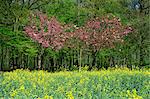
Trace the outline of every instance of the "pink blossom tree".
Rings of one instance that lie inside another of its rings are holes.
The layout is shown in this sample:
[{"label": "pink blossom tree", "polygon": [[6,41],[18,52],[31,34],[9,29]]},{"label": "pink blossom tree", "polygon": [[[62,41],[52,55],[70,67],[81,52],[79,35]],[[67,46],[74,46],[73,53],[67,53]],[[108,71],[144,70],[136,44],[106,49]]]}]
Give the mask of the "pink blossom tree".
[{"label": "pink blossom tree", "polygon": [[[82,41],[86,46],[92,50],[93,60],[92,65],[94,65],[96,60],[96,55],[97,51],[103,48],[108,47],[114,47],[114,43],[117,42],[123,42],[123,37],[132,31],[132,28],[128,26],[123,26],[121,23],[119,18],[115,17],[111,17],[107,16],[107,17],[92,19],[88,21],[87,21],[85,25],[76,29],[74,37],[75,37]],[[82,49],[80,49],[80,53],[82,54]],[[81,62],[80,60],[80,64],[81,66]],[[81,60],[81,55],[80,58]]]},{"label": "pink blossom tree", "polygon": [[[92,65],[94,65],[97,51],[105,47],[114,47],[114,43],[118,41],[124,42],[123,41],[122,37],[123,37],[132,31],[132,28],[127,26],[123,26],[121,23],[119,18],[113,17],[107,17],[91,19],[92,20],[87,21],[85,25],[80,27],[76,27],[75,25],[62,25],[57,21],[55,17],[53,17],[50,19],[45,15],[39,12],[35,14],[33,14],[30,18],[30,23],[29,25],[25,27],[25,33],[32,39],[40,44],[42,49],[50,47],[55,50],[58,50],[62,48],[67,44],[68,48],[69,46],[71,47],[78,46],[77,43],[79,44],[80,43],[82,44],[80,48],[80,62],[79,66],[81,66],[82,58],[82,51],[85,47],[92,50],[93,56],[93,61]],[[38,66],[40,70],[41,67],[41,55],[43,54],[43,50],[41,50],[41,52],[38,57],[39,57]],[[76,41],[74,43],[70,42],[71,39],[76,39]],[[39,23],[37,23],[37,15],[39,18]],[[69,30],[74,30],[72,31],[67,31]]]},{"label": "pink blossom tree", "polygon": [[[23,29],[25,29],[25,33],[33,40],[39,43],[41,47],[40,52],[38,56],[38,67],[40,70],[41,66],[41,56],[43,55],[44,51],[44,49],[50,47],[55,50],[58,50],[62,48],[67,40],[69,38],[73,36],[73,32],[67,32],[67,29],[69,29],[69,25],[62,25],[57,21],[55,17],[53,17],[50,19],[48,19],[48,17],[42,13],[38,12],[39,13],[33,14],[30,16],[30,24]],[[38,18],[39,16],[39,22],[38,20],[37,16]]]}]

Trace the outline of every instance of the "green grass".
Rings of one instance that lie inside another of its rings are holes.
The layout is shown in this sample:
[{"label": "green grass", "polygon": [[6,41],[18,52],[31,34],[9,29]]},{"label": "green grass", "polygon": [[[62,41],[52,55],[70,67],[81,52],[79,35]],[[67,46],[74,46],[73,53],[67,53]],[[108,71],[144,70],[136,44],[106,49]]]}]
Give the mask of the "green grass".
[{"label": "green grass", "polygon": [[97,71],[87,72],[88,71],[78,72],[65,72],[49,73],[45,71],[32,71],[32,72],[28,70],[16,70],[12,72],[5,72],[0,74],[0,98],[9,99],[9,98],[22,99],[35,99],[39,98],[46,99],[130,99],[149,99],[150,95],[149,96],[150,90],[150,72],[147,70],[132,70],[132,71],[125,68],[123,69],[113,69]]}]

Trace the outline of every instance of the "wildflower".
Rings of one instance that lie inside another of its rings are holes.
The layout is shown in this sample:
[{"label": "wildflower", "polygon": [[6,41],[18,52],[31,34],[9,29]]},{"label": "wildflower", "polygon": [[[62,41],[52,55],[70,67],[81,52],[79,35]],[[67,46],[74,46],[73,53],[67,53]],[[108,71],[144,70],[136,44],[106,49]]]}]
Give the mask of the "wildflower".
[{"label": "wildflower", "polygon": [[23,84],[20,88],[20,90],[24,90],[25,88]]},{"label": "wildflower", "polygon": [[73,96],[71,91],[67,92],[67,97],[70,99],[74,99],[74,96]]},{"label": "wildflower", "polygon": [[46,95],[45,94],[44,99],[53,99],[53,97],[51,96]]},{"label": "wildflower", "polygon": [[11,97],[15,97],[17,93],[17,91],[15,90],[11,93]]}]

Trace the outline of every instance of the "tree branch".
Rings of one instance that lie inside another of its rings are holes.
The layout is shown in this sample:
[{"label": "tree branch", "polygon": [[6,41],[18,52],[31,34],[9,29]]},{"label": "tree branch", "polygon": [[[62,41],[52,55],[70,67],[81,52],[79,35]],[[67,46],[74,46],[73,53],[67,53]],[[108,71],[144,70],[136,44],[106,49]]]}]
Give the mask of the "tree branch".
[{"label": "tree branch", "polygon": [[28,4],[29,4],[28,10],[29,9],[35,4],[39,1],[37,0],[30,5],[29,1],[30,3],[30,0],[29,0]]}]

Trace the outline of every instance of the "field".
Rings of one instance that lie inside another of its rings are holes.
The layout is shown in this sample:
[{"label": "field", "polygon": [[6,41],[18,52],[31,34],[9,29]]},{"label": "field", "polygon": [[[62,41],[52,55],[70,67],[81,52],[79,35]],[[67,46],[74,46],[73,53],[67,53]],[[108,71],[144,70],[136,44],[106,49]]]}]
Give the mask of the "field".
[{"label": "field", "polygon": [[66,72],[68,71],[61,72],[51,73],[44,71],[38,71],[20,70],[16,70],[12,72],[5,72],[0,74],[0,98],[4,99],[8,99],[12,98],[17,99],[38,99],[36,98],[43,99],[150,99],[150,72],[147,70],[130,70],[125,68],[123,69],[113,69],[97,71],[87,72],[89,71],[76,72],[78,71],[70,72]]}]

